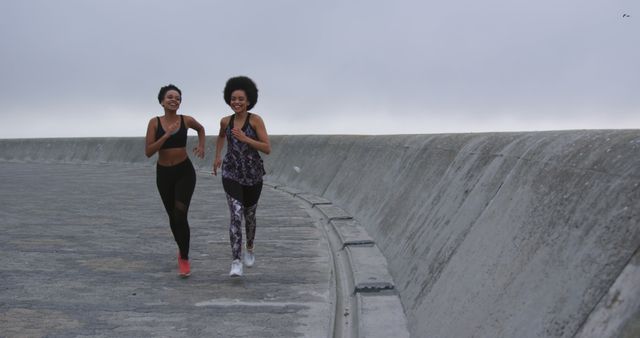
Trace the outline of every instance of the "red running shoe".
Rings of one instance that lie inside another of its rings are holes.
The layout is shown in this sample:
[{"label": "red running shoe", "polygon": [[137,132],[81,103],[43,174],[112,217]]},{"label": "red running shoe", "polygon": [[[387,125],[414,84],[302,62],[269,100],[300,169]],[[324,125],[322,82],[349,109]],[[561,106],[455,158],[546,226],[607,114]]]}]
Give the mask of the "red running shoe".
[{"label": "red running shoe", "polygon": [[178,263],[179,273],[181,277],[185,278],[189,276],[190,276],[190,264],[188,260],[184,259],[181,258],[180,253],[178,253]]}]

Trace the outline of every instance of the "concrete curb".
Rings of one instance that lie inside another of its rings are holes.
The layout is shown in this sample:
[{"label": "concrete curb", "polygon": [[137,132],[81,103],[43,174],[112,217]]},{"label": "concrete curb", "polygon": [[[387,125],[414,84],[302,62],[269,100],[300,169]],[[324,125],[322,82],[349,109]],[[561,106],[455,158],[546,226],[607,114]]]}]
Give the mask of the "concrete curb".
[{"label": "concrete curb", "polygon": [[359,314],[359,333],[361,337],[374,338],[402,338],[411,337],[407,329],[406,318],[399,297],[396,295],[383,294],[357,293],[357,299]]},{"label": "concrete curb", "polygon": [[330,221],[330,223],[338,234],[341,240],[343,247],[349,245],[373,245],[374,241],[361,224],[357,221],[353,219],[335,219]]},{"label": "concrete curb", "polygon": [[290,194],[295,197],[298,194],[302,192],[302,191],[297,189],[284,186],[276,186],[273,188],[278,189],[284,191]]},{"label": "concrete curb", "polygon": [[375,292],[385,290],[390,290],[396,288],[393,280],[388,271],[386,260],[376,245],[350,245],[345,247],[351,265],[354,283],[354,292]]},{"label": "concrete curb", "polygon": [[327,205],[332,204],[332,202],[324,198],[317,196],[309,194],[303,193],[293,195],[300,198],[307,202],[313,206],[320,205]]},{"label": "concrete curb", "polygon": [[[355,299],[356,309],[351,310],[358,314],[351,320],[357,320],[357,337],[409,337],[406,317],[399,297],[395,290],[393,279],[389,273],[386,259],[380,250],[361,224],[340,207],[333,205],[331,201],[322,197],[307,193],[303,193],[283,185],[278,185],[270,181],[271,185],[276,186],[276,189],[290,194],[309,204],[311,208],[318,210],[324,216],[324,221],[339,237],[341,244],[339,251],[345,252],[349,263],[351,278],[350,293]],[[339,252],[334,252],[334,257],[338,256]]]},{"label": "concrete curb", "polygon": [[348,220],[354,218],[341,208],[331,204],[328,205],[319,205],[315,206],[327,219],[328,221],[337,220]]}]

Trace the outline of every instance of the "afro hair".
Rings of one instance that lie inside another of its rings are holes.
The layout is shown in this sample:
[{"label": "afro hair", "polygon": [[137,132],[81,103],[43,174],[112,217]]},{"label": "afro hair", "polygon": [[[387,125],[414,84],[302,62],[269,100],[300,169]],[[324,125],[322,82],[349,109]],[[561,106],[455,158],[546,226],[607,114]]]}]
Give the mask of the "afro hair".
[{"label": "afro hair", "polygon": [[226,83],[224,90],[224,98],[225,102],[229,105],[231,100],[231,95],[234,91],[239,90],[243,90],[247,97],[249,104],[247,110],[251,110],[257,102],[258,98],[258,90],[255,83],[249,78],[245,76],[237,76],[229,79]]},{"label": "afro hair", "polygon": [[161,104],[166,94],[169,90],[173,90],[177,91],[180,95],[181,98],[182,96],[182,94],[180,89],[176,86],[172,84],[168,84],[170,85],[163,86],[160,90],[158,94],[158,100],[160,104]]}]

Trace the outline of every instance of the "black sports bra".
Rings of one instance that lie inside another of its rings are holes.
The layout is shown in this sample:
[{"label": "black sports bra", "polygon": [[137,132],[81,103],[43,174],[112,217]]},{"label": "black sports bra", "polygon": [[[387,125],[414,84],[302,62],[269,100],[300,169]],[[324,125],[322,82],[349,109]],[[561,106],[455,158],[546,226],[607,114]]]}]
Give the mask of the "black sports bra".
[{"label": "black sports bra", "polygon": [[[183,115],[180,115],[181,121],[180,127],[178,131],[171,135],[160,148],[161,149],[177,148],[186,147],[187,135],[187,129],[184,123]],[[156,134],[156,141],[166,133],[162,127],[161,122],[159,117],[157,117],[157,125],[158,123]]]}]

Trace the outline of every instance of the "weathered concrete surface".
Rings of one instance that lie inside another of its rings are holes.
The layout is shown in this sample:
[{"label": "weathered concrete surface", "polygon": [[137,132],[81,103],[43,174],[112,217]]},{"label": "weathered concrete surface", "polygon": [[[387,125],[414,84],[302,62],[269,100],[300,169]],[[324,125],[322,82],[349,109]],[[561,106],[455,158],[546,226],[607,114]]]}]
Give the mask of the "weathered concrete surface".
[{"label": "weathered concrete surface", "polygon": [[640,337],[640,321],[636,320],[640,317],[640,295],[637,290],[640,279],[640,251],[637,251],[633,258],[620,275],[605,297],[604,296],[576,337],[583,338],[616,337],[623,337],[627,338]]},{"label": "weathered concrete surface", "polygon": [[[286,136],[275,140],[273,156],[267,158],[272,180],[331,199],[363,224],[387,258],[390,270],[400,293],[412,335],[422,337],[571,337],[581,328],[596,305],[608,291],[640,246],[640,131],[583,131],[527,133],[391,136]],[[637,309],[630,309],[629,321],[638,323]],[[640,280],[633,283],[631,294],[640,295]]]},{"label": "weathered concrete surface", "polygon": [[155,184],[155,168],[147,166],[136,167],[119,164],[53,164],[0,162],[0,337],[327,337],[333,315],[331,275],[331,263],[326,241],[302,205],[285,193],[265,187],[258,210],[255,267],[246,269],[243,278],[228,277],[231,257],[228,235],[228,212],[219,177],[199,173],[195,194],[190,208],[192,276],[184,280],[177,276],[176,249]]},{"label": "weathered concrete surface", "polygon": [[[640,130],[605,131],[379,136],[273,136],[273,154],[265,157],[269,180],[286,185],[289,190],[316,195],[333,202],[331,210],[342,209],[363,226],[387,259],[389,270],[399,291],[412,335],[418,337],[571,337],[595,325],[589,321],[607,318],[608,307],[600,305],[618,284],[623,286],[619,294],[630,295],[629,304],[638,304],[640,281],[628,281],[629,263],[640,246]],[[0,157],[6,160],[93,161],[130,162],[145,165],[151,160],[133,155],[142,153],[143,139],[87,139],[83,140],[7,140],[0,143]],[[624,322],[609,321],[607,325],[615,325],[601,332],[635,332],[639,322],[637,305],[624,310]],[[211,166],[211,145],[207,157],[198,163],[206,170]]]}]

